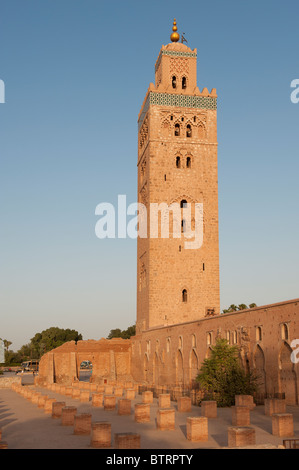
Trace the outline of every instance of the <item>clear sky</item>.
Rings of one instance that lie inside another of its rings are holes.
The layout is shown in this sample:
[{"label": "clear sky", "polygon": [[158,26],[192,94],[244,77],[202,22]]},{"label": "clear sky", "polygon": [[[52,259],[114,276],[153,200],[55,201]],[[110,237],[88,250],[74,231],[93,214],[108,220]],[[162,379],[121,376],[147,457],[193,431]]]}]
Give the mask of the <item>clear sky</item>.
[{"label": "clear sky", "polygon": [[95,207],[102,202],[116,203],[118,194],[126,194],[129,204],[137,199],[137,117],[149,84],[154,81],[154,65],[162,45],[169,43],[173,18],[177,19],[179,33],[184,32],[190,48],[198,50],[198,87],[218,90],[220,280],[221,284],[221,308],[240,303],[268,304],[299,297],[298,144],[299,105],[291,102],[291,81],[299,77],[298,46],[298,0],[256,0],[173,1],[31,0],[0,0],[0,78],[5,84],[5,103],[0,105],[0,337],[10,340],[15,351],[30,340],[36,333],[52,326],[75,329],[87,339],[106,337],[112,328],[126,328],[136,321],[136,241],[131,239],[99,240],[95,235]]}]

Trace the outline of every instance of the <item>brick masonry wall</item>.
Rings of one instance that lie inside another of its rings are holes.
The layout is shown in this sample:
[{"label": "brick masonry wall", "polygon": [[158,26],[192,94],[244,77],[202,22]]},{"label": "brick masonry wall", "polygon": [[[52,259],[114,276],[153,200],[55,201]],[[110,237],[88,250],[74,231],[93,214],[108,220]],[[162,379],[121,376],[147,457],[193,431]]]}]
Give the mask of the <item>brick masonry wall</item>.
[{"label": "brick masonry wall", "polygon": [[54,381],[58,383],[70,383],[75,379],[79,378],[80,365],[82,361],[89,360],[92,364],[92,380],[96,382],[106,379],[118,380],[130,378],[131,343],[129,340],[117,339],[108,340],[102,339],[98,341],[94,340],[78,341],[77,344],[73,341],[66,343],[44,355],[41,359],[39,367],[39,375],[36,379],[36,383],[48,382],[51,383]]},{"label": "brick masonry wall", "polygon": [[[299,327],[297,319],[299,312],[299,299],[268,305],[251,309],[180,324],[161,328],[154,328],[132,338],[132,374],[135,380],[157,385],[162,384],[170,385],[179,384],[190,385],[196,376],[203,361],[209,354],[210,349],[215,343],[216,337],[230,338],[230,344],[239,344],[243,365],[251,370],[255,370],[261,377],[260,393],[275,394],[285,392],[287,403],[292,404],[298,403],[299,377],[298,363],[294,364],[291,360],[292,349],[290,345],[293,339],[299,338]],[[284,337],[287,329],[287,338]]]}]

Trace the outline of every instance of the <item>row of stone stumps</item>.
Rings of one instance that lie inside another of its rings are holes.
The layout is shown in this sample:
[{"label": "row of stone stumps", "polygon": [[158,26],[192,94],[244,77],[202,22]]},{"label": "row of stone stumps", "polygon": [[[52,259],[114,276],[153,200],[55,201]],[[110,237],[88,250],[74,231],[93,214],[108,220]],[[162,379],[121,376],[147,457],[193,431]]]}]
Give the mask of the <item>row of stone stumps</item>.
[{"label": "row of stone stumps", "polygon": [[[235,398],[235,406],[232,407],[232,426],[228,428],[228,447],[241,447],[252,446],[256,444],[255,431],[254,427],[250,427],[250,413],[254,408],[253,397],[248,395],[237,395]],[[294,437],[293,415],[289,413],[286,413],[286,404],[285,399],[268,398],[270,399],[265,399],[265,415],[272,417],[272,435],[279,437]]]},{"label": "row of stone stumps", "polygon": [[[90,447],[103,448],[112,447],[112,432],[111,425],[108,421],[92,422],[92,417],[90,413],[84,413],[78,414],[76,406],[67,406],[65,401],[59,401],[30,388],[13,383],[12,388],[29,400],[35,403],[53,418],[60,418],[62,426],[73,426],[74,434],[81,435],[91,435]],[[48,384],[43,386],[52,391],[82,402],[91,402],[92,407],[101,408],[105,411],[117,410],[119,416],[132,415],[132,402],[136,397],[139,388],[138,384],[129,383],[109,385],[101,385],[85,382],[75,382],[68,386],[56,384]],[[252,395],[235,395],[235,405],[231,409],[231,424],[228,428],[228,447],[241,447],[252,446],[256,445],[255,430],[251,425],[250,414],[255,406]],[[186,439],[192,442],[205,442],[209,440],[208,420],[217,418],[217,401],[201,401],[201,416],[190,416],[186,418]],[[294,436],[293,415],[286,412],[285,399],[265,399],[265,414],[272,417],[272,435],[283,437],[290,437]],[[163,392],[156,395],[158,399],[158,408],[156,416],[156,429],[162,431],[175,429],[175,415],[176,411],[171,405],[171,394]],[[138,423],[146,423],[151,421],[151,407],[154,395],[152,391],[146,390],[142,392],[142,401],[134,404],[134,420]],[[114,433],[114,445],[116,449],[140,449],[141,435],[133,433]],[[176,397],[177,405],[177,412],[187,413],[191,412],[192,404],[191,398],[187,396],[180,396]]]},{"label": "row of stone stumps", "polygon": [[[90,446],[97,448],[111,447],[112,442],[111,427],[111,423],[107,422],[96,422],[92,423],[92,417],[91,413],[77,413],[77,406],[67,406],[65,401],[59,401],[33,389],[17,384],[13,384],[12,389],[39,407],[43,409],[45,413],[51,415],[53,419],[61,419],[61,426],[72,426],[75,435],[91,435]],[[116,449],[136,449],[140,448],[140,435],[131,433],[114,433],[114,445]],[[58,393],[67,395],[84,402],[89,402],[90,396],[90,392],[86,390],[80,391],[77,383],[66,391],[65,388],[53,383],[49,389]],[[127,414],[128,402],[132,401],[126,400],[120,400],[119,409],[119,414]],[[94,393],[92,399],[92,406],[101,406],[101,394]],[[111,396],[106,395],[106,410],[115,409],[111,405]]]}]

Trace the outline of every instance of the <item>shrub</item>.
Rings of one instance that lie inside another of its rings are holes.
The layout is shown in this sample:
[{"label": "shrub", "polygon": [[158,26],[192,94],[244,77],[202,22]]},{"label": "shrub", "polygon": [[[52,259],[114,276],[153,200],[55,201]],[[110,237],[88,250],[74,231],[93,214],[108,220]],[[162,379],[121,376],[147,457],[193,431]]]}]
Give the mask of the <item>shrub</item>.
[{"label": "shrub", "polygon": [[210,357],[204,361],[196,379],[199,383],[205,399],[216,400],[218,406],[222,407],[234,405],[235,399],[235,395],[242,394],[251,395],[257,390],[257,377],[253,374],[244,370],[239,359],[239,348],[235,345],[231,347],[225,339],[216,339],[216,345],[212,348]]}]

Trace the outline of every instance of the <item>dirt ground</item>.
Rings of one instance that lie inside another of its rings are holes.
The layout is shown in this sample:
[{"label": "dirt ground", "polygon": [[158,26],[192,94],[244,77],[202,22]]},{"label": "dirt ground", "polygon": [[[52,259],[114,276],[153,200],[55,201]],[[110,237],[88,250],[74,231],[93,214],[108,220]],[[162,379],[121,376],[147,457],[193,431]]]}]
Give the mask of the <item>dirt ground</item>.
[{"label": "dirt ground", "polygon": [[[44,388],[36,387],[32,385],[25,385],[59,401],[64,401],[67,406],[77,406],[77,413],[92,413],[92,422],[107,421],[112,424],[112,450],[114,446],[114,433],[127,432],[133,432],[141,435],[141,449],[215,449],[228,448],[228,428],[231,424],[231,408],[219,408],[217,418],[209,419],[208,425],[209,429],[209,438],[207,442],[190,442],[186,437],[186,421],[188,416],[202,416],[200,407],[192,406],[192,411],[185,413],[178,412],[176,402],[171,402],[171,406],[176,410],[175,419],[175,431],[161,431],[156,429],[156,416],[158,408],[157,398],[151,406],[151,419],[149,423],[135,423],[134,418],[134,403],[141,403],[141,395],[136,395],[136,399],[132,401],[132,413],[128,416],[119,416],[116,409],[112,411],[105,411],[101,408],[94,408],[91,403],[83,403],[73,398],[62,395]],[[9,449],[91,449],[91,436],[85,436],[75,435],[72,426],[61,426],[61,420],[53,418],[36,405],[11,389],[0,389],[0,427],[2,431],[2,440],[7,442]],[[256,431],[256,447],[269,448],[277,447],[282,445],[283,437],[272,436],[272,418],[264,415],[264,406],[256,406],[251,413],[251,425]],[[292,413],[294,421],[294,438],[299,439],[299,406],[287,406],[287,412]]]}]

